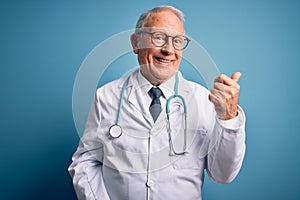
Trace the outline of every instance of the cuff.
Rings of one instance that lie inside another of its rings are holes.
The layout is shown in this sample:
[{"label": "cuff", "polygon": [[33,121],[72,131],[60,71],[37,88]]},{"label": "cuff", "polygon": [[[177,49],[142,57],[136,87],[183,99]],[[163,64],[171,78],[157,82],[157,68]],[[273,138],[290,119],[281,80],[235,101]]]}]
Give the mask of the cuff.
[{"label": "cuff", "polygon": [[222,120],[218,118],[217,117],[217,122],[223,127],[227,129],[234,130],[240,129],[241,127],[245,125],[246,118],[243,110],[239,105],[238,108],[238,115],[236,117],[229,120]]}]

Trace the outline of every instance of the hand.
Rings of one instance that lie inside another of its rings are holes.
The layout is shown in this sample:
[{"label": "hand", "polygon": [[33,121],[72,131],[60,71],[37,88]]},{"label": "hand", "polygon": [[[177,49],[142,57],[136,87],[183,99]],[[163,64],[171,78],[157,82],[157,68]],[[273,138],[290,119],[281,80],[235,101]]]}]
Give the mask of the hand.
[{"label": "hand", "polygon": [[228,120],[233,118],[237,116],[238,112],[237,113],[238,105],[238,100],[240,88],[238,81],[241,76],[241,72],[235,72],[232,76],[231,78],[223,74],[217,77],[214,81],[214,88],[211,89],[209,96],[209,100],[214,104],[215,108],[216,111],[220,119],[224,120]]}]

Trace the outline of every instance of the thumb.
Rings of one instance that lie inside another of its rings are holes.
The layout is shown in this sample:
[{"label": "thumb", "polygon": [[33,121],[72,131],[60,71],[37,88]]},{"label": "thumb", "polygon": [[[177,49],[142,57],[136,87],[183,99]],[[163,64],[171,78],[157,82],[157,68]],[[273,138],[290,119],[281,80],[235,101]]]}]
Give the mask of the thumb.
[{"label": "thumb", "polygon": [[239,72],[235,72],[231,77],[231,79],[235,81],[236,82],[238,82],[239,78],[243,75]]}]

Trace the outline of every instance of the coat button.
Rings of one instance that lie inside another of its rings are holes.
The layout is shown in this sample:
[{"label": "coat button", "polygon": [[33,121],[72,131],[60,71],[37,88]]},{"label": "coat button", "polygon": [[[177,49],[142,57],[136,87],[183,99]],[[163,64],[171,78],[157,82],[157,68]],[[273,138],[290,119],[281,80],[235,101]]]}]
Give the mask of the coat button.
[{"label": "coat button", "polygon": [[150,180],[149,179],[146,183],[146,186],[150,188],[154,185],[154,181]]}]

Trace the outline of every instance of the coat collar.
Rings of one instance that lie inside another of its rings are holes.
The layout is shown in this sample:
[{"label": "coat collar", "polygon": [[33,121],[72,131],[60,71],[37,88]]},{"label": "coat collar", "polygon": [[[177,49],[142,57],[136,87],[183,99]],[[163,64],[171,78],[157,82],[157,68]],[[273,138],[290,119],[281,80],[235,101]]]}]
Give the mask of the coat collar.
[{"label": "coat collar", "polygon": [[[150,123],[152,120],[151,116],[146,115],[149,111],[140,100],[141,99],[142,99],[150,102],[145,103],[150,105],[151,101],[151,100],[148,96],[148,92],[153,86],[141,73],[139,69],[136,69],[129,77],[129,79],[128,84],[125,90],[125,91],[127,95],[123,95],[128,99],[129,103],[133,105],[139,112],[143,113],[144,118]],[[178,72],[179,81],[178,88],[178,94],[180,94],[184,98],[186,102],[188,102],[191,96],[190,91],[192,91],[191,87],[187,80],[185,80],[182,76],[181,72]],[[175,75],[168,80],[159,86],[163,93],[165,98],[167,99],[171,96],[175,94],[174,88],[175,82]],[[123,84],[118,87],[123,87]]]},{"label": "coat collar", "polygon": [[[147,94],[148,92],[153,86],[141,73],[139,69],[137,69],[130,75],[128,84],[126,90],[130,91],[128,95],[128,100],[131,101],[133,97],[135,92],[140,91],[143,96],[149,94]],[[163,93],[165,98],[168,99],[170,96],[175,94],[174,88],[175,82],[175,75],[168,80],[160,85],[159,86]],[[190,85],[189,85],[187,80],[184,79],[180,71],[178,71],[179,83],[178,93],[182,95],[185,95],[191,91]]]}]

